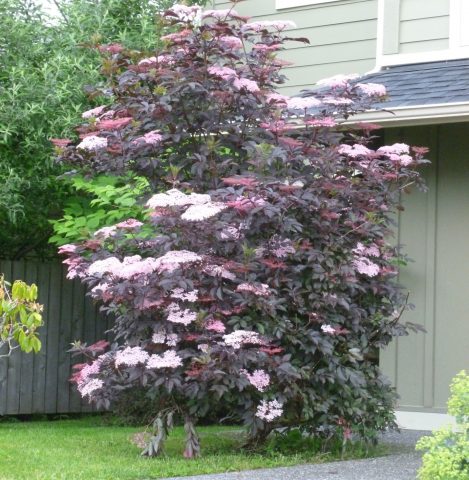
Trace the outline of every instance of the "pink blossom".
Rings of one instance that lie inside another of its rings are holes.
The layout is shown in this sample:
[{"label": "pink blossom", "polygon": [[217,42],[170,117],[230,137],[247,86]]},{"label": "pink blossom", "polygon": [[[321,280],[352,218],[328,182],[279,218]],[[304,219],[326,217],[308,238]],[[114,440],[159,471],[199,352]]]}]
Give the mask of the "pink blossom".
[{"label": "pink blossom", "polygon": [[172,347],[176,346],[179,341],[179,336],[176,334],[167,334],[164,332],[155,332],[152,337],[152,343],[157,344],[165,344]]},{"label": "pink blossom", "polygon": [[154,130],[156,131],[151,131],[147,133],[142,136],[135,139],[135,140],[131,143],[135,145],[139,143],[145,143],[149,145],[158,145],[162,142],[163,138],[161,134],[160,134],[158,130]]},{"label": "pink blossom", "polygon": [[78,256],[74,256],[63,261],[64,264],[68,265],[68,272],[66,276],[67,279],[82,278],[86,276],[86,270],[83,265],[83,258]]},{"label": "pink blossom", "polygon": [[161,40],[165,41],[180,42],[188,37],[193,33],[190,29],[185,29],[178,32],[173,33],[165,35],[161,37]]},{"label": "pink blossom", "polygon": [[283,134],[284,132],[292,130],[296,128],[296,125],[292,124],[288,124],[283,120],[276,120],[278,121],[273,121],[270,123],[260,123],[260,127],[270,131],[277,134]]},{"label": "pink blossom", "polygon": [[226,331],[226,327],[222,321],[218,320],[210,320],[205,326],[206,330],[213,331],[217,333],[223,333]]},{"label": "pink blossom", "polygon": [[178,251],[170,251],[161,257],[157,258],[155,262],[156,267],[159,272],[167,271],[171,272],[177,269],[182,265],[189,263],[196,263],[201,261],[202,257],[197,254],[196,253],[184,250]]},{"label": "pink blossom", "polygon": [[269,286],[265,284],[261,284],[257,285],[249,283],[243,283],[239,285],[238,286],[236,290],[236,291],[241,292],[252,293],[257,296],[268,296],[270,295]]},{"label": "pink blossom", "polygon": [[243,43],[240,38],[233,36],[220,36],[219,39],[220,43],[226,48],[235,50],[243,47]]},{"label": "pink blossom", "polygon": [[81,383],[86,383],[91,375],[95,375],[99,373],[101,367],[102,359],[99,358],[95,360],[90,364],[86,364],[81,370],[79,376],[78,387],[79,387]]},{"label": "pink blossom", "polygon": [[200,6],[188,6],[177,4],[170,8],[170,12],[169,15],[172,16],[177,17],[180,21],[187,22],[191,23],[196,21],[201,18],[202,14],[202,10]]},{"label": "pink blossom", "polygon": [[148,360],[146,364],[146,369],[176,368],[182,365],[182,358],[177,355],[176,351],[172,350],[168,350],[161,355],[151,355]]},{"label": "pink blossom", "polygon": [[400,156],[399,163],[404,166],[408,166],[415,160],[409,155],[407,155],[405,154]]},{"label": "pink blossom", "polygon": [[296,253],[296,251],[291,241],[289,240],[285,240],[281,242],[280,242],[276,247],[272,249],[272,252],[276,257],[283,258],[287,257],[288,255]]},{"label": "pink blossom", "polygon": [[241,330],[237,330],[229,334],[223,336],[224,343],[229,346],[236,350],[241,348],[244,344],[263,344],[258,333],[251,331]]},{"label": "pink blossom", "polygon": [[104,386],[104,384],[103,380],[97,379],[92,379],[87,382],[83,382],[82,384],[78,386],[78,389],[82,397],[86,397],[87,395],[90,399],[91,398],[93,393],[100,389]]},{"label": "pink blossom", "polygon": [[408,145],[403,143],[396,143],[394,144],[389,146],[385,146],[378,148],[377,152],[382,154],[385,155],[395,154],[396,155],[409,154],[410,149]]},{"label": "pink blossom", "polygon": [[207,344],[200,344],[197,346],[198,350],[202,351],[203,353],[207,353],[209,350],[209,345]]},{"label": "pink blossom", "polygon": [[352,74],[346,75],[341,74],[320,80],[317,83],[317,85],[325,86],[333,88],[337,88],[341,87],[344,88],[348,85],[350,81],[355,79],[360,76],[357,74]]},{"label": "pink blossom", "polygon": [[259,418],[267,422],[270,422],[279,417],[283,414],[283,408],[281,404],[276,400],[268,401],[262,400],[260,405],[258,407],[255,415]]},{"label": "pink blossom", "polygon": [[306,120],[304,123],[307,125],[314,127],[328,127],[330,128],[336,126],[337,124],[334,118],[330,117],[325,117],[323,118],[317,118],[309,120]]},{"label": "pink blossom", "polygon": [[97,297],[100,295],[99,291],[102,294],[105,293],[108,288],[109,288],[109,284],[105,282],[101,282],[91,289],[91,294],[93,297]]},{"label": "pink blossom", "polygon": [[356,255],[361,256],[368,256],[379,257],[380,255],[380,251],[378,247],[374,244],[368,245],[370,246],[365,246],[360,242],[358,242],[356,248],[352,250]]},{"label": "pink blossom", "polygon": [[272,103],[276,103],[287,104],[288,100],[290,100],[290,97],[276,93],[270,93],[266,95],[266,98],[267,102]]},{"label": "pink blossom", "polygon": [[331,325],[325,324],[326,325],[322,325],[321,328],[322,331],[327,334],[335,334],[336,331]]},{"label": "pink blossom", "polygon": [[321,101],[311,96],[309,97],[292,97],[287,100],[287,108],[294,110],[304,110],[317,107],[321,105]]},{"label": "pink blossom", "polygon": [[209,275],[209,276],[216,277],[218,276],[225,279],[232,280],[232,281],[236,280],[236,275],[231,272],[223,267],[222,266],[214,265],[207,265],[203,267],[203,272]]},{"label": "pink blossom", "polygon": [[89,110],[82,113],[82,118],[85,119],[95,117],[97,117],[105,110],[106,106],[100,106]]},{"label": "pink blossom", "polygon": [[181,219],[187,221],[191,222],[196,221],[202,221],[212,217],[216,215],[229,207],[223,203],[215,203],[211,202],[200,205],[192,205],[181,215]]},{"label": "pink blossom", "polygon": [[251,384],[258,390],[261,392],[264,392],[270,384],[270,375],[263,370],[259,369],[255,370],[251,375],[247,370],[242,369],[244,370],[240,370],[240,373],[246,376]]},{"label": "pink blossom", "polygon": [[239,16],[237,12],[235,10],[231,9],[222,9],[218,10],[206,10],[202,13],[202,17],[205,18],[211,17],[215,18],[219,20],[224,20],[228,18],[229,17],[237,17]]},{"label": "pink blossom", "polygon": [[117,271],[111,272],[115,276],[122,279],[129,279],[139,275],[148,275],[156,271],[159,267],[159,262],[154,258],[147,258],[143,259],[138,255],[131,257],[125,257],[122,264],[121,268]]},{"label": "pink blossom", "polygon": [[378,275],[380,271],[380,267],[374,263],[366,257],[356,257],[353,262],[354,266],[359,273],[372,277]]},{"label": "pink blossom", "polygon": [[353,103],[353,100],[349,98],[341,97],[327,96],[322,99],[323,104],[339,106],[344,105],[349,105]]},{"label": "pink blossom", "polygon": [[176,206],[196,205],[200,205],[211,202],[211,197],[207,194],[203,194],[191,193],[189,196],[176,189],[172,189],[164,193],[159,193],[154,195],[147,201],[146,206],[150,208],[160,208]]},{"label": "pink blossom", "polygon": [[93,135],[91,135],[84,138],[77,146],[78,149],[90,151],[97,151],[107,147],[108,142],[106,138],[100,137]]},{"label": "pink blossom", "polygon": [[140,227],[143,226],[143,223],[135,219],[130,218],[117,224],[116,225],[117,228],[128,229],[135,229]]},{"label": "pink blossom", "polygon": [[279,44],[277,44],[267,45],[262,43],[258,43],[252,46],[253,50],[256,50],[262,52],[266,52],[277,51],[281,49],[283,45]]},{"label": "pink blossom", "polygon": [[107,227],[103,227],[95,232],[93,236],[100,237],[101,237],[105,239],[110,237],[114,235],[117,231],[117,227],[115,226],[111,226]]},{"label": "pink blossom", "polygon": [[246,24],[242,26],[242,31],[247,31],[251,30],[256,32],[260,32],[263,30],[267,30],[271,28],[278,31],[282,31],[289,28],[296,28],[296,24],[292,21],[285,20],[287,21],[259,21]]},{"label": "pink blossom", "polygon": [[139,66],[145,66],[156,65],[157,62],[157,58],[154,56],[146,58],[140,60],[138,63]]},{"label": "pink blossom", "polygon": [[75,253],[77,249],[76,245],[72,244],[67,244],[60,246],[58,249],[58,253],[61,254],[71,254]]},{"label": "pink blossom", "polygon": [[102,260],[98,260],[92,263],[88,268],[88,274],[91,276],[102,277],[106,273],[110,273],[119,272],[122,265],[120,261],[115,257],[112,256]]},{"label": "pink blossom", "polygon": [[233,77],[237,77],[237,72],[234,70],[228,67],[212,66],[210,66],[207,70],[209,74],[219,77],[226,80]]},{"label": "pink blossom", "polygon": [[237,227],[232,226],[228,226],[223,229],[220,233],[220,239],[225,240],[236,240],[240,239],[241,235],[240,229]]},{"label": "pink blossom", "polygon": [[166,341],[166,333],[156,332],[152,335],[152,343],[157,344],[164,344]]},{"label": "pink blossom", "polygon": [[174,298],[184,301],[192,302],[196,302],[198,299],[198,290],[194,290],[187,292],[184,289],[180,288],[175,288],[171,293],[171,297]]},{"label": "pink blossom", "polygon": [[145,363],[149,357],[148,353],[140,347],[127,347],[122,350],[117,352],[115,356],[115,364],[117,368],[122,365],[127,366],[134,366]]},{"label": "pink blossom", "polygon": [[338,152],[343,155],[346,155],[353,158],[356,158],[360,156],[365,156],[369,155],[373,152],[372,151],[363,145],[359,144],[355,144],[352,146],[345,144],[341,144],[338,149]]},{"label": "pink blossom", "polygon": [[375,96],[377,97],[381,97],[386,96],[387,93],[385,85],[373,83],[367,83],[363,84],[359,82],[356,86],[361,92],[367,96],[371,97]]},{"label": "pink blossom", "polygon": [[175,303],[171,303],[167,308],[168,315],[167,320],[170,322],[179,324],[188,325],[197,319],[197,313],[192,311],[188,309],[181,309],[179,305]]}]

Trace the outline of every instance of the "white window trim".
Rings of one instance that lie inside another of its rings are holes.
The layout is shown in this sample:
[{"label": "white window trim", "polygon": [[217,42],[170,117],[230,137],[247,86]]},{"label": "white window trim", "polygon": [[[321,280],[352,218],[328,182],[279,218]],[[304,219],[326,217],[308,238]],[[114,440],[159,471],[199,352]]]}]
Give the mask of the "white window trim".
[{"label": "white window trim", "polygon": [[462,35],[466,33],[461,30],[461,15],[464,2],[469,0],[450,0],[450,10],[449,49],[403,54],[384,54],[384,25],[385,0],[378,0],[378,19],[376,67],[373,71],[379,71],[382,67],[408,64],[469,58],[469,45],[461,47]]},{"label": "white window trim", "polygon": [[292,8],[297,7],[317,5],[321,4],[334,3],[341,0],[276,0],[276,9],[278,10]]}]

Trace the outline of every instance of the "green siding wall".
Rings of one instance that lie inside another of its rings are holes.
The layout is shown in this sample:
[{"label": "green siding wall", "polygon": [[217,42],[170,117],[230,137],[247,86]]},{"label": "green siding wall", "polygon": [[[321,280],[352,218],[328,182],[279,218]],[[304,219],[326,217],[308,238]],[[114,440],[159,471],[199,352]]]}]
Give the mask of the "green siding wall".
[{"label": "green siding wall", "polygon": [[432,165],[425,168],[425,175],[429,189],[427,193],[414,191],[404,199],[405,211],[399,215],[399,242],[413,260],[401,270],[400,281],[410,289],[410,301],[416,308],[406,314],[405,319],[424,325],[428,333],[413,334],[399,339],[383,352],[381,360],[384,371],[391,378],[401,397],[400,408],[404,410],[445,411],[451,378],[459,371],[469,366],[469,152],[469,123],[387,130],[386,143],[398,141],[431,147]]},{"label": "green siding wall", "polygon": [[[305,37],[309,38],[311,45],[306,46],[302,44],[290,43],[287,51],[282,54],[285,59],[295,63],[284,70],[289,79],[288,85],[279,89],[284,93],[291,94],[298,93],[301,89],[310,87],[319,79],[342,73],[364,73],[374,68],[376,51],[377,11],[377,0],[348,0],[288,9],[275,10],[275,0],[246,0],[235,8],[241,15],[248,15],[256,19],[269,20],[286,19],[294,21],[298,28],[292,31],[292,36]],[[215,8],[229,8],[232,4],[222,0],[214,0]]]}]

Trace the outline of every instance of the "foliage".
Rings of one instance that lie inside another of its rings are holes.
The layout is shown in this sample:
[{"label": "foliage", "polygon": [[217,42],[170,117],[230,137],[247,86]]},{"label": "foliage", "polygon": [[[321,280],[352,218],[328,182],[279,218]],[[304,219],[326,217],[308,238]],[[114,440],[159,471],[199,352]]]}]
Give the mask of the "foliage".
[{"label": "foliage", "polygon": [[[109,425],[109,421],[100,417],[90,417],[77,420],[66,420],[43,422],[0,422],[0,468],[2,480],[49,480],[53,479],[96,480],[131,480],[147,478],[165,478],[286,466],[308,463],[317,463],[340,458],[340,451],[319,455],[304,450],[300,453],[262,452],[245,452],[240,447],[246,435],[239,427],[200,427],[199,431],[204,448],[205,458],[188,462],[180,456],[180,446],[184,438],[183,427],[175,427],[171,433],[166,444],[165,456],[150,462],[146,459],[138,456],[139,448],[128,440],[140,432],[138,428]],[[363,448],[356,447],[347,452],[347,458],[360,458],[364,456]],[[387,452],[382,448],[372,450],[371,455],[383,455]],[[17,454],[20,448],[26,449],[29,453],[21,459]]]},{"label": "foliage", "polygon": [[90,180],[80,176],[73,177],[71,181],[72,190],[78,194],[67,199],[64,209],[64,215],[61,219],[52,221],[54,235],[48,240],[58,246],[71,242],[80,241],[88,238],[90,234],[98,229],[129,218],[143,219],[145,209],[136,201],[148,191],[148,183],[145,178],[132,176],[120,177],[105,175],[100,175]]},{"label": "foliage", "polygon": [[423,437],[418,442],[417,449],[426,452],[423,456],[423,464],[419,472],[418,478],[422,480],[466,480],[469,476],[469,375],[463,370],[454,379],[451,386],[451,394],[448,404],[448,413],[456,418],[457,428],[446,427],[434,432],[432,436]]},{"label": "foliage", "polygon": [[111,80],[115,102],[92,113],[80,128],[85,137],[79,145],[64,147],[60,160],[91,173],[131,171],[147,178],[156,193],[146,203],[150,213],[142,222],[132,219],[99,231],[83,243],[61,246],[71,277],[80,277],[91,288],[91,294],[115,320],[113,328],[117,342],[106,353],[79,344],[74,351],[92,356],[74,378],[82,395],[106,407],[124,390],[142,384],[162,403],[155,420],[156,430],[146,454],[159,454],[175,416],[185,422],[187,433],[186,457],[198,455],[198,445],[194,423],[217,405],[224,405],[249,428],[249,444],[261,445],[275,427],[300,428],[302,432],[326,438],[339,433],[346,442],[353,433],[372,440],[377,432],[394,425],[394,391],[373,361],[375,352],[414,326],[399,321],[407,298],[395,279],[402,256],[389,242],[396,210],[401,208],[400,197],[412,184],[421,185],[417,170],[427,149],[399,144],[371,149],[370,124],[352,128],[342,123],[352,115],[368,108],[385,94],[384,86],[358,83],[345,75],[322,82],[321,89],[298,99],[277,94],[275,88],[285,80],[281,72],[284,63],[275,56],[285,42],[295,40],[284,33],[290,22],[255,22],[251,24],[231,10],[216,12],[178,6],[164,14],[170,29],[179,24],[181,31],[165,36],[166,48],[150,59],[122,49],[112,53]]},{"label": "foliage", "polygon": [[37,353],[41,347],[41,343],[38,337],[37,329],[42,325],[42,305],[36,303],[37,297],[37,287],[35,284],[29,285],[17,279],[12,285],[5,281],[2,275],[0,277],[0,358],[5,357],[10,355],[14,349],[18,348],[27,353],[33,352]]},{"label": "foliage", "polygon": [[2,257],[17,259],[29,255],[48,255],[52,251],[47,241],[52,229],[48,219],[59,217],[68,195],[67,185],[56,178],[62,171],[53,161],[53,148],[49,139],[60,136],[75,136],[73,128],[79,120],[81,112],[98,99],[90,98],[86,91],[86,85],[99,83],[102,77],[98,69],[99,55],[95,49],[83,48],[91,41],[120,42],[131,47],[147,48],[159,40],[159,28],[154,19],[155,11],[172,3],[168,1],[134,0],[130,1],[110,0],[89,1],[85,0],[60,0],[56,1],[65,17],[50,21],[33,0],[3,0],[0,5],[0,241]]}]

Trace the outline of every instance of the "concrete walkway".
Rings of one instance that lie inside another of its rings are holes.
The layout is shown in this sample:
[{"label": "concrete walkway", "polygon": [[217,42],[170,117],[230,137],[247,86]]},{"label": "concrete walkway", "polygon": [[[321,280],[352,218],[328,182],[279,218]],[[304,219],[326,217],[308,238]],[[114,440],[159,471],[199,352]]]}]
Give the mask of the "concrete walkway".
[{"label": "concrete walkway", "polygon": [[383,435],[382,442],[393,446],[397,453],[383,457],[360,460],[355,460],[322,464],[302,465],[271,469],[264,469],[230,473],[184,477],[176,477],[166,480],[416,480],[417,471],[421,464],[421,456],[413,450],[417,439],[430,432],[404,431],[400,434],[394,433]]}]

